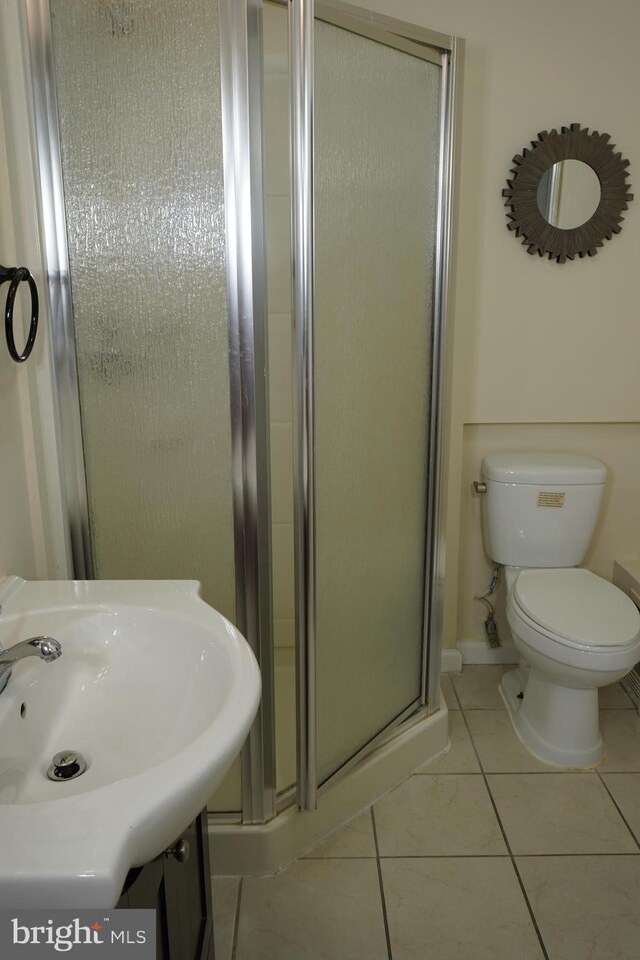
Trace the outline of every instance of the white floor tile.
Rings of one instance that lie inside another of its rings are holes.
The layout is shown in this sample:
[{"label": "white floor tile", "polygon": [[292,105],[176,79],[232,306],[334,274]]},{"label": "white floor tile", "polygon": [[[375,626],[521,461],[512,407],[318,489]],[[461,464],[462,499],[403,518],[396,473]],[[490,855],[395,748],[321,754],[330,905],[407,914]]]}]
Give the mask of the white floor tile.
[{"label": "white floor tile", "polygon": [[503,710],[465,710],[465,716],[484,771],[505,773],[528,772],[550,772],[555,769],[558,773],[561,768],[554,768],[534,757],[521,742],[516,733],[507,711]]},{"label": "white floor tile", "polygon": [[483,779],[480,775],[420,775],[412,777],[374,805],[379,851],[382,857],[414,856],[505,855],[506,848],[490,798]]},{"label": "white floor tile", "polygon": [[555,774],[523,774],[489,775],[488,782],[512,851],[517,855],[615,853],[637,853],[636,843],[596,773],[559,773]]},{"label": "white floor tile", "polygon": [[239,879],[225,878],[215,878],[212,883],[213,917],[214,921],[215,953],[216,960],[231,960],[234,934],[239,883]]},{"label": "white floor tile", "polygon": [[604,758],[597,768],[602,772],[640,772],[640,716],[634,711],[601,709],[599,714],[601,734],[603,739],[605,752]]},{"label": "white floor tile", "polygon": [[283,873],[263,879],[248,879],[243,882],[236,960],[384,960],[388,957],[376,860],[358,859],[323,859],[319,860],[299,860]]},{"label": "white floor tile", "polygon": [[636,960],[640,954],[640,857],[608,856],[581,856],[577,857],[547,857],[518,859],[517,863],[550,960]]},{"label": "white floor tile", "polygon": [[338,858],[361,857],[376,857],[371,811],[367,810],[347,823],[336,831],[326,840],[315,847],[307,854],[307,858]]},{"label": "white floor tile", "polygon": [[506,709],[498,688],[502,675],[509,670],[514,669],[513,665],[475,665],[471,664],[464,666],[461,674],[451,675],[452,682],[458,695],[462,709]]},{"label": "white floor tile", "polygon": [[635,835],[636,839],[640,841],[640,773],[603,773],[602,778],[631,829]]},{"label": "white floor tile", "polygon": [[484,858],[392,859],[381,861],[393,960],[425,960],[432,957],[443,960],[542,960],[543,955],[510,858]]}]

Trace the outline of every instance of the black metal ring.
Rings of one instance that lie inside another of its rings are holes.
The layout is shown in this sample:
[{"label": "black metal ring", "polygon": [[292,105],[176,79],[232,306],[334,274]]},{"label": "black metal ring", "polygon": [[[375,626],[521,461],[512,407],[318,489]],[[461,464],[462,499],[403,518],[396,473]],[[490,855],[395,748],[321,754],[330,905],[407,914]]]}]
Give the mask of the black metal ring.
[{"label": "black metal ring", "polygon": [[[17,363],[21,363],[27,360],[31,353],[35,342],[38,327],[39,307],[37,288],[34,280],[27,268],[22,267],[16,269],[8,290],[5,311],[5,331],[7,346],[12,359]],[[16,347],[13,328],[13,313],[15,297],[19,286],[22,281],[27,281],[31,295],[31,318],[29,331],[26,343],[22,353],[19,353]]]}]

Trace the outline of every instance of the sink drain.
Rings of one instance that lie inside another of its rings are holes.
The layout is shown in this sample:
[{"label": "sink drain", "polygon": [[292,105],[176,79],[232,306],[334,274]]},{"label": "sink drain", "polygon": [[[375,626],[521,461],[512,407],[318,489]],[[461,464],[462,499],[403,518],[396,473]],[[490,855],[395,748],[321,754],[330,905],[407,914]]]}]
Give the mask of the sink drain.
[{"label": "sink drain", "polygon": [[53,757],[52,762],[47,771],[48,778],[53,781],[64,781],[73,779],[78,777],[84,773],[88,765],[81,754],[70,750],[66,750],[58,753]]}]

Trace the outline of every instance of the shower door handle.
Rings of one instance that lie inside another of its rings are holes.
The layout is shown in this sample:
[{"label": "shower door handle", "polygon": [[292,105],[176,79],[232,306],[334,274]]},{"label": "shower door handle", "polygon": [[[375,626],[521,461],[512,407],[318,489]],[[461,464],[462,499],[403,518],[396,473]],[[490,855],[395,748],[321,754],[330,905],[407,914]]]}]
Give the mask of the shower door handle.
[{"label": "shower door handle", "polygon": [[[34,345],[37,333],[39,316],[39,302],[36,284],[29,270],[25,267],[8,268],[0,265],[0,285],[6,282],[10,283],[5,306],[5,334],[7,346],[11,357],[17,363],[21,363],[27,360],[31,353]],[[16,294],[19,286],[23,281],[28,284],[31,295],[31,318],[27,340],[22,352],[18,351],[15,342],[13,323],[13,313]]]}]

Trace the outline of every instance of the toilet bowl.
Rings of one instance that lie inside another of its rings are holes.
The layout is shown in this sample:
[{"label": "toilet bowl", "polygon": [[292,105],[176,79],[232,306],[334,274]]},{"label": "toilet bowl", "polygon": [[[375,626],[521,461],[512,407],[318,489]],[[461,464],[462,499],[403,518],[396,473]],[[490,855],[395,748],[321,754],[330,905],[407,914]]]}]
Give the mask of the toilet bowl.
[{"label": "toilet bowl", "polygon": [[519,668],[504,675],[500,688],[518,735],[531,752],[544,762],[575,768],[595,766],[603,757],[603,747],[598,724],[598,688],[619,681],[640,658],[640,615],[631,600],[609,582],[584,569],[555,569],[507,570],[508,595],[507,618],[521,659]]},{"label": "toilet bowl", "polygon": [[619,681],[640,659],[640,614],[631,600],[610,582],[581,567],[596,525],[606,481],[606,466],[594,458],[572,453],[500,453],[487,455],[483,461],[482,512],[485,547],[489,558],[505,567],[507,584],[507,618],[521,659],[518,668],[505,674],[499,686],[516,731],[527,748],[543,762],[574,768],[595,766],[602,758],[603,748],[598,722],[598,688]]}]

